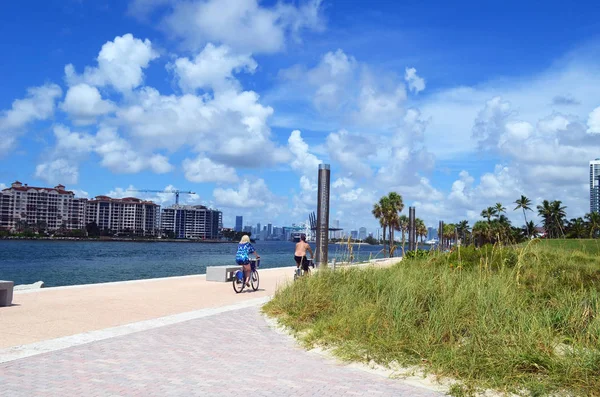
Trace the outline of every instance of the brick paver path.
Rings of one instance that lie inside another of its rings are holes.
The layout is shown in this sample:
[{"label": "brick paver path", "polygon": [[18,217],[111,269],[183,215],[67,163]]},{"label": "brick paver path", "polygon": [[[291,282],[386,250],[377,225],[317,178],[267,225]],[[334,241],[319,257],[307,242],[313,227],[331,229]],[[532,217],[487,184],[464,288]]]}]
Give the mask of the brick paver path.
[{"label": "brick paver path", "polygon": [[0,396],[194,396],[198,395],[219,396],[243,395],[260,396],[336,396],[340,395],[389,396],[441,396],[439,393],[342,365],[324,357],[304,351],[289,337],[276,332],[270,328],[260,314],[258,307],[251,307],[123,336],[0,364]]}]

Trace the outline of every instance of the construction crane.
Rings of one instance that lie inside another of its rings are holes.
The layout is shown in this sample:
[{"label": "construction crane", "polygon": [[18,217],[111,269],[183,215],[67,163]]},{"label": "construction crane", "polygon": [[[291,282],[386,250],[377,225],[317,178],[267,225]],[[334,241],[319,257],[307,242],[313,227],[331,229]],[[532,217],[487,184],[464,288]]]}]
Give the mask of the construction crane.
[{"label": "construction crane", "polygon": [[128,189],[128,191],[139,192],[160,193],[171,193],[175,194],[175,202],[177,206],[179,203],[179,195],[182,194],[195,194],[195,192],[190,191],[170,190],[161,190],[135,189]]}]

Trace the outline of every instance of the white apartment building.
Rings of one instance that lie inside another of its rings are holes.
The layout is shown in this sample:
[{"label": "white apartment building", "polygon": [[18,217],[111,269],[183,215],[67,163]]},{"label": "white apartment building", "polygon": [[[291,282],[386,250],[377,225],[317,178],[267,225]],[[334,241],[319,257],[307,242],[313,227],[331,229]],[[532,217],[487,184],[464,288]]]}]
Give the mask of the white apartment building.
[{"label": "white apartment building", "polygon": [[590,178],[590,212],[600,212],[600,158],[596,158],[595,160],[590,161],[589,166],[590,166],[590,170],[589,174]]},{"label": "white apartment building", "polygon": [[62,227],[69,229],[80,228],[84,221],[82,214],[83,199],[76,199],[73,192],[65,190],[65,186],[59,184],[53,188],[43,187],[34,187],[17,181],[12,183],[10,188],[3,189],[0,193],[0,228],[7,230],[18,230],[26,225],[33,226],[42,226],[48,230],[56,230]]},{"label": "white apartment building", "polygon": [[150,201],[145,201],[137,198],[129,197],[121,199],[117,199],[106,196],[98,196],[93,199],[87,201],[85,207],[85,217],[86,223],[95,222],[98,227],[102,230],[109,230],[115,233],[131,232],[136,235],[145,236],[156,235],[158,226],[159,212],[160,206]]},{"label": "white apartment building", "polygon": [[53,231],[63,228],[69,230],[79,229],[83,231],[88,223],[95,222],[101,230],[109,230],[115,233],[126,232],[130,231],[137,235],[155,235],[158,229],[159,211],[159,206],[149,201],[145,201],[135,198],[113,199],[106,196],[99,196],[91,200],[83,198],[75,198],[72,191],[65,190],[65,186],[59,185],[53,188],[29,186],[16,181],[10,187],[0,192],[0,229],[12,231],[17,231],[27,226],[34,227],[42,226],[49,231]]},{"label": "white apartment building", "polygon": [[199,239],[218,239],[220,231],[222,228],[222,212],[217,210],[210,209],[202,205],[192,206],[175,205],[171,207],[162,209],[161,216],[161,225],[160,229],[162,233],[173,232],[176,238]]}]

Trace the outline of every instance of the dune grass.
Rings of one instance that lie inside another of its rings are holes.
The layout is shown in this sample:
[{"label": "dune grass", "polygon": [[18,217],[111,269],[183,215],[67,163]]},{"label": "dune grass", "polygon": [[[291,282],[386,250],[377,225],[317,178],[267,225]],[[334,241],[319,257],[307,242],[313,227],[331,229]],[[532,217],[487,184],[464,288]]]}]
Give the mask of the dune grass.
[{"label": "dune grass", "polygon": [[526,395],[567,394],[600,396],[600,257],[591,250],[557,248],[535,240],[528,245],[514,248],[487,247],[477,250],[468,247],[447,255],[434,253],[428,257],[404,261],[389,268],[346,269],[338,271],[323,271],[278,290],[273,299],[264,307],[264,311],[298,333],[299,338],[309,346],[314,344],[329,347],[341,358],[356,361],[375,361],[383,365],[395,362],[407,366],[420,365],[428,372],[461,380],[461,385],[451,388],[453,395],[468,394],[487,388]]}]

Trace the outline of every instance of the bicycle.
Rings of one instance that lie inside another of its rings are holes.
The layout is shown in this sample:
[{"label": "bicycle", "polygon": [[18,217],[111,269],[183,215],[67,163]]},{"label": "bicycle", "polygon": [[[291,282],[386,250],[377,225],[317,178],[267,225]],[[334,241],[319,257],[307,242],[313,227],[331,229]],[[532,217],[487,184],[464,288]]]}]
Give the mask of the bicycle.
[{"label": "bicycle", "polygon": [[311,259],[306,259],[306,260],[308,264],[307,268],[309,269],[308,271],[303,271],[305,270],[301,267],[303,266],[298,266],[295,270],[294,277],[294,281],[303,276],[306,274],[310,274],[310,269],[310,267],[315,268],[314,261],[311,257]]},{"label": "bicycle", "polygon": [[[251,287],[254,291],[258,290],[259,286],[259,275],[257,269],[260,264],[260,259],[251,259],[250,262],[251,267],[250,278],[249,276]],[[245,287],[244,278],[244,274],[243,269],[235,272],[233,279],[233,288],[236,293],[241,293]]]}]

